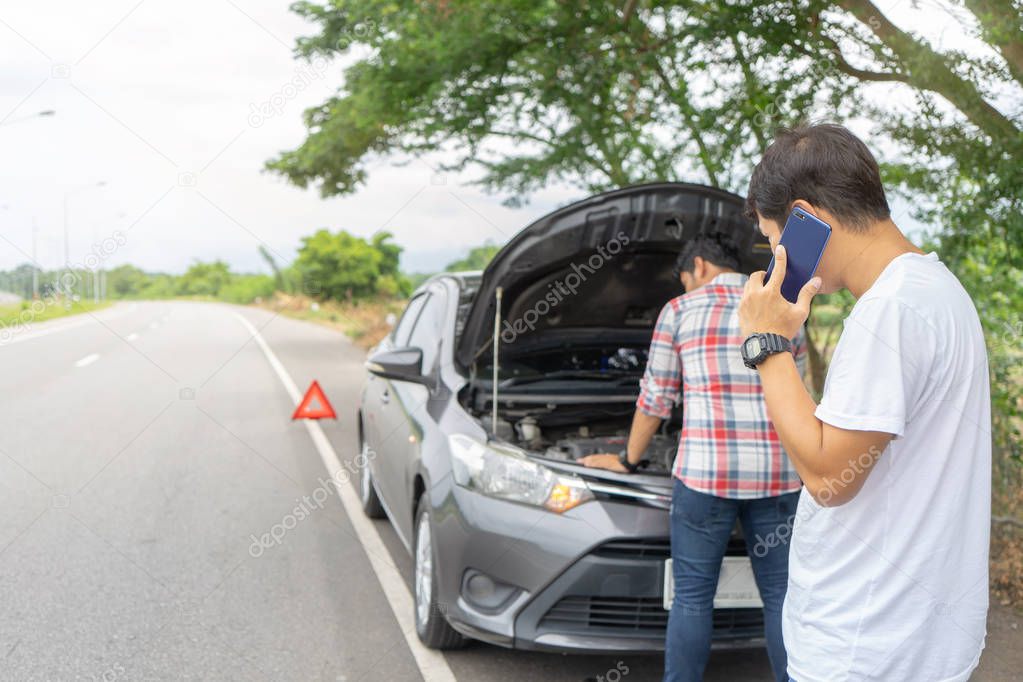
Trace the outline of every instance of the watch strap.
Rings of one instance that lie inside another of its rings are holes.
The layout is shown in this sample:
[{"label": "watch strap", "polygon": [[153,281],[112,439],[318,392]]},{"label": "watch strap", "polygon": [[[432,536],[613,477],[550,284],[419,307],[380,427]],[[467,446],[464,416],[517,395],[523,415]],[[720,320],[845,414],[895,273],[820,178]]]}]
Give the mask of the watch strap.
[{"label": "watch strap", "polygon": [[627,449],[622,449],[619,454],[619,460],[622,465],[627,469],[629,473],[634,473],[638,470],[639,466],[638,464],[632,464],[628,459],[628,454]]},{"label": "watch strap", "polygon": [[791,350],[791,341],[782,335],[771,333],[760,334],[768,355],[774,354]]},{"label": "watch strap", "polygon": [[756,333],[751,335],[747,339],[756,337],[759,341],[760,351],[756,356],[750,357],[746,357],[746,342],[743,343],[742,349],[744,364],[751,369],[754,369],[768,357],[778,353],[791,351],[791,341],[787,338],[781,335],[772,333]]}]

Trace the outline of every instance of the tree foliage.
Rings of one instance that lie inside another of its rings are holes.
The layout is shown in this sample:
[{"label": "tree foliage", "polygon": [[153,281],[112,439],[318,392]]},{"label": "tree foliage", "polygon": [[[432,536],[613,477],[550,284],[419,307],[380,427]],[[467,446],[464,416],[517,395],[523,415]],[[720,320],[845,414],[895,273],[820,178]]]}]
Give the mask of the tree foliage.
[{"label": "tree foliage", "polygon": [[310,236],[303,238],[294,267],[301,278],[303,289],[306,293],[324,298],[345,300],[377,294],[392,295],[403,292],[405,288],[398,266],[401,248],[391,242],[391,234],[384,232],[378,233],[369,240],[353,235],[343,230],[333,233],[325,229],[321,229]]},{"label": "tree foliage", "polygon": [[488,242],[480,246],[470,249],[465,257],[452,262],[446,266],[445,271],[449,272],[482,270],[486,267],[500,249],[502,247]]},{"label": "tree foliage", "polygon": [[109,270],[107,274],[107,287],[109,295],[116,298],[128,298],[140,294],[150,276],[143,271],[133,265],[125,264]]},{"label": "tree foliage", "polygon": [[231,280],[231,275],[229,266],[226,262],[217,260],[208,263],[198,262],[193,263],[177,281],[177,294],[189,296],[203,296],[216,297],[224,286]]}]

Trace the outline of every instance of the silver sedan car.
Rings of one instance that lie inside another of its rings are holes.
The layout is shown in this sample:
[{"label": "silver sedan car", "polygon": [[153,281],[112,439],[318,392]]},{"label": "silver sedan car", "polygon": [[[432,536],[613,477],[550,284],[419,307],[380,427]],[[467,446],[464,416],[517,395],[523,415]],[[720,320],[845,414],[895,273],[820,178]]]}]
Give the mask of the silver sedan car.
[{"label": "silver sedan car", "polygon": [[[522,230],[498,254],[484,272],[440,274],[427,281],[414,294],[390,335],[371,351],[359,413],[359,433],[365,461],[361,484],[364,511],[373,518],[388,517],[414,560],[415,621],[420,639],[433,648],[453,648],[472,638],[507,647],[566,652],[650,652],[663,650],[671,593],[669,526],[672,462],[677,451],[681,412],[668,421],[647,452],[648,468],[631,476],[578,465],[580,456],[624,449],[654,323],[662,305],[681,291],[671,268],[682,243],[700,233],[726,231],[743,247],[743,269],[763,269],[769,258],[768,246],[742,215],[742,199],[719,189],[679,183],[660,183],[631,187],[595,196],[553,212]],[[762,609],[739,528],[734,531],[715,604],[715,647],[763,646]]]}]

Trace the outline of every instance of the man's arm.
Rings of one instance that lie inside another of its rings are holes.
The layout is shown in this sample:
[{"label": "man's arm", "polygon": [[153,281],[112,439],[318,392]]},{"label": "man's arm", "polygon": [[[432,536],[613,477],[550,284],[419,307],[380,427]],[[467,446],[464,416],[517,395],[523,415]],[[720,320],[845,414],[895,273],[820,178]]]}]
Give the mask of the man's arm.
[{"label": "man's arm", "polygon": [[[824,506],[836,506],[848,502],[859,492],[872,467],[893,436],[889,433],[841,429],[822,422],[815,414],[817,406],[807,391],[791,354],[781,353],[770,357],[758,366],[769,416],[796,470],[810,494]],[[803,287],[796,303],[791,305],[781,294],[780,287],[785,275],[787,260],[784,247],[779,247],[775,256],[775,273],[765,286],[763,272],[754,273],[747,284],[739,310],[740,325],[744,334],[761,333],[776,333],[792,339],[807,318],[811,300],[821,285],[819,278],[814,278]]]},{"label": "man's arm", "polygon": [[858,431],[841,429],[822,422],[815,414],[816,404],[807,391],[791,354],[781,353],[770,357],[760,364],[759,370],[769,416],[797,472],[811,495],[823,506],[836,506],[848,502],[859,492],[871,468],[892,438],[892,434],[873,431]]},{"label": "man's arm", "polygon": [[663,419],[644,413],[641,409],[636,409],[630,430],[627,446],[627,453],[628,461],[632,464],[637,464],[642,460],[643,456],[649,445],[652,438],[660,428]]},{"label": "man's arm", "polygon": [[[653,436],[659,430],[662,420],[658,417],[646,414],[638,408],[634,415],[627,444],[627,453],[628,461],[635,465],[640,462]],[[620,463],[618,454],[594,454],[583,457],[578,460],[583,465],[596,468],[602,468],[623,473],[628,470]]]}]

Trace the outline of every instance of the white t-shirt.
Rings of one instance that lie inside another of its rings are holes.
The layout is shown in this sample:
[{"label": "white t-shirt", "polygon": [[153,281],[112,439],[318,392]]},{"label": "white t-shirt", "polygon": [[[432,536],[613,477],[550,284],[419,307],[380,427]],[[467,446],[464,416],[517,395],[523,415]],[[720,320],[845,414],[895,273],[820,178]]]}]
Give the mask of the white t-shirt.
[{"label": "white t-shirt", "polygon": [[[986,633],[991,464],[990,399],[986,348],[976,309],[960,283],[935,255],[908,254],[895,258],[853,308],[834,353],[817,418],[842,429],[888,432],[895,435],[852,501],[837,507],[822,507],[804,489],[799,500],[790,550],[789,583],[783,614],[783,633],[788,656],[788,674],[797,682],[834,682],[869,680],[926,682],[967,680],[979,661]],[[829,487],[837,492],[843,484],[838,479]],[[849,469],[863,465],[854,457]]]}]

